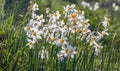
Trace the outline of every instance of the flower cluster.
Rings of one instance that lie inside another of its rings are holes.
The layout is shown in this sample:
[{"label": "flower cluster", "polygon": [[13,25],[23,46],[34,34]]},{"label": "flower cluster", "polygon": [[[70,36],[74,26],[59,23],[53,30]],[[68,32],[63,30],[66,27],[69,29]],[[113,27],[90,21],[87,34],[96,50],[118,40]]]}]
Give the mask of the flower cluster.
[{"label": "flower cluster", "polygon": [[[27,44],[30,48],[34,48],[35,43],[39,41],[37,40],[45,39],[47,43],[49,43],[56,46],[61,47],[62,50],[59,51],[57,55],[59,59],[63,59],[65,57],[69,57],[74,58],[74,55],[78,53],[76,50],[77,47],[71,45],[70,42],[71,37],[69,36],[76,35],[76,39],[86,40],[87,41],[85,42],[90,44],[90,46],[94,47],[96,52],[98,52],[99,49],[97,48],[101,48],[103,47],[99,44],[99,40],[103,38],[106,35],[110,35],[107,32],[108,29],[107,28],[110,22],[110,19],[106,17],[102,24],[102,25],[104,28],[104,30],[102,31],[92,31],[89,29],[90,25],[89,21],[91,20],[85,18],[84,13],[84,11],[79,10],[75,9],[75,5],[74,4],[70,5],[68,5],[65,7],[64,8],[63,14],[59,14],[61,13],[58,11],[54,12],[52,11],[48,8],[46,8],[46,16],[42,15],[37,15],[36,12],[37,11],[39,10],[38,6],[35,2],[32,7],[32,13],[30,21],[28,23],[24,29],[25,30],[28,37],[28,44]],[[41,54],[42,58],[44,58],[43,53],[43,55]],[[42,52],[42,53],[45,52],[47,51],[43,51]],[[63,17],[63,18],[60,17],[64,16]],[[77,33],[78,35],[75,34]],[[43,49],[45,50],[45,48]],[[48,55],[48,52],[47,53]]]},{"label": "flower cluster", "polygon": [[116,5],[116,3],[113,3],[112,8],[113,6],[114,11],[118,11],[119,9],[119,5]]},{"label": "flower cluster", "polygon": [[[41,28],[43,23],[45,22],[45,18],[44,20],[43,15],[38,15],[34,12],[38,10],[39,10],[38,5],[35,3],[32,8],[32,16],[30,17],[32,17],[29,22],[24,29],[27,33],[27,35],[29,39],[28,40],[28,44],[27,45],[31,48],[33,48],[35,43],[38,39],[42,39],[43,31],[41,29],[43,28]],[[32,39],[31,40],[31,38],[32,38]]]},{"label": "flower cluster", "polygon": [[93,10],[96,11],[99,7],[99,3],[97,2],[95,2],[94,6],[91,6],[90,3],[86,2],[87,1],[82,0],[81,4],[85,9],[86,7],[90,9],[88,10],[92,10],[91,11]]},{"label": "flower cluster", "polygon": [[[83,0],[82,0],[81,4],[84,8],[88,8],[89,10],[94,11],[98,10],[100,8],[100,4],[97,2],[94,3],[92,7],[92,3],[91,5],[90,3]],[[118,11],[119,9],[119,4],[118,6],[115,2],[114,4],[113,2],[112,7],[114,11]]]}]

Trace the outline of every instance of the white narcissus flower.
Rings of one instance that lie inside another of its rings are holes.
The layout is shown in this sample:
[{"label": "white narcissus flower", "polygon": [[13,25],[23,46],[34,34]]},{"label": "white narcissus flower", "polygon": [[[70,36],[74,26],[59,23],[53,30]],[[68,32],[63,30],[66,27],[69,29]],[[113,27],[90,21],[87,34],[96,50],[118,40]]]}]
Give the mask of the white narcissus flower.
[{"label": "white narcissus flower", "polygon": [[106,31],[109,29],[107,29],[103,30],[100,34],[100,32],[97,32],[98,36],[97,35],[97,40],[99,40],[105,36],[108,36],[110,34]]},{"label": "white narcissus flower", "polygon": [[60,24],[60,25],[62,28],[65,24],[64,20],[61,20],[59,24]]},{"label": "white narcissus flower", "polygon": [[92,5],[91,7],[90,5],[89,10],[92,11],[93,9]]},{"label": "white narcissus flower", "polygon": [[62,37],[63,36],[68,36],[70,31],[68,30],[71,30],[67,28],[66,25],[63,27],[58,28],[60,29]]},{"label": "white narcissus flower", "polygon": [[89,7],[90,7],[90,3],[86,2],[83,0],[82,0],[81,4],[84,8]]},{"label": "white narcissus flower", "polygon": [[61,17],[61,13],[60,15],[59,11],[55,11],[57,12],[53,14],[52,17],[57,20]]},{"label": "white narcissus flower", "polygon": [[38,5],[37,3],[34,3],[32,9],[34,11],[39,10]]},{"label": "white narcissus flower", "polygon": [[119,10],[119,6],[117,5],[115,4],[117,3],[113,3],[113,5],[114,11],[118,11]]},{"label": "white narcissus flower", "polygon": [[85,28],[83,28],[82,30],[82,34],[86,34],[92,31],[89,30],[91,29]]},{"label": "white narcissus flower", "polygon": [[31,29],[31,28],[28,24],[25,28],[24,26],[24,30],[26,31],[30,31]]},{"label": "white narcissus flower", "polygon": [[46,13],[48,14],[50,12],[50,8],[46,8]]},{"label": "white narcissus flower", "polygon": [[[77,51],[75,51],[76,47],[72,47],[71,45],[67,45],[67,47],[63,46],[62,47],[62,51],[61,49],[60,53],[63,54],[64,58],[65,57],[71,56],[69,57],[74,58],[74,55],[77,54]],[[63,55],[61,55],[61,56],[62,56]]]},{"label": "white narcissus flower", "polygon": [[75,5],[75,4],[70,5],[72,6],[68,5],[65,7],[64,6],[64,11],[65,13],[69,13],[70,11],[74,11]]},{"label": "white narcissus flower", "polygon": [[110,25],[110,18],[108,17],[104,17],[104,21],[102,23],[105,29],[106,28]]},{"label": "white narcissus flower", "polygon": [[60,46],[67,45],[68,44],[67,39],[67,37],[61,36],[62,37],[57,40],[57,45]]},{"label": "white narcissus flower", "polygon": [[115,6],[114,10],[117,11],[119,10],[119,6]]},{"label": "white narcissus flower", "polygon": [[99,3],[97,1],[94,5],[94,6],[93,10],[96,11],[99,7]]},{"label": "white narcissus flower", "polygon": [[33,28],[39,28],[41,24],[42,23],[40,23],[36,20],[33,21],[33,26],[32,24]]},{"label": "white narcissus flower", "polygon": [[[31,31],[31,26],[27,25],[28,26],[24,27],[24,29],[26,32],[28,37],[31,37],[32,29]],[[28,22],[28,24],[29,24],[29,23]]]},{"label": "white narcissus flower", "polygon": [[110,34],[106,31],[109,29],[104,29],[106,30],[102,31],[102,36],[108,35],[107,36]]},{"label": "white narcissus flower", "polygon": [[36,20],[37,18],[37,13],[36,15],[33,11],[31,18],[32,17],[33,20]]},{"label": "white narcissus flower", "polygon": [[36,39],[41,39],[42,38],[41,35],[43,34],[42,30],[40,31],[36,28],[32,28],[32,36],[31,36],[35,42],[36,41],[38,40]]},{"label": "white narcissus flower", "polygon": [[43,15],[39,15],[41,16],[37,16],[37,20],[41,23],[45,22],[45,18],[44,20]]},{"label": "white narcissus flower", "polygon": [[71,7],[71,9],[74,9],[75,8],[75,4],[72,4]]},{"label": "white narcissus flower", "polygon": [[86,21],[85,19],[84,27],[87,28],[90,26],[88,18]]},{"label": "white narcissus flower", "polygon": [[49,29],[53,29],[57,28],[57,24],[50,24],[49,27]]},{"label": "white narcissus flower", "polygon": [[52,44],[56,44],[58,39],[58,36],[60,35],[54,35],[53,33],[49,35],[49,36],[51,40]]},{"label": "white narcissus flower", "polygon": [[28,45],[30,49],[34,48],[35,41],[30,39],[27,39],[28,43],[27,42],[27,47]]}]

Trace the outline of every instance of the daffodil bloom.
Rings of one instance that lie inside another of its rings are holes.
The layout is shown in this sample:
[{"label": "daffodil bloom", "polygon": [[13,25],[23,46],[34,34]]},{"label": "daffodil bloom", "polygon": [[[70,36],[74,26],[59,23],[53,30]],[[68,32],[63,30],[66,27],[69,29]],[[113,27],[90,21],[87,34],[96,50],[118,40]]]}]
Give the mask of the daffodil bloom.
[{"label": "daffodil bloom", "polygon": [[27,47],[28,45],[30,49],[33,48],[34,48],[35,41],[30,39],[27,39],[28,43],[27,42]]},{"label": "daffodil bloom", "polygon": [[63,45],[67,45],[68,44],[67,39],[66,37],[62,36],[60,36],[62,37],[57,40],[57,45],[59,46]]},{"label": "daffodil bloom", "polygon": [[52,45],[53,44],[56,44],[59,36],[57,33],[57,35],[51,34],[49,36],[51,40]]},{"label": "daffodil bloom", "polygon": [[106,31],[109,29],[104,29],[106,30],[102,31],[102,36],[108,35],[107,36],[110,34]]},{"label": "daffodil bloom", "polygon": [[99,43],[94,42],[94,46],[96,46],[98,48],[102,48],[104,47],[98,44]]},{"label": "daffodil bloom", "polygon": [[36,20],[34,20],[33,25],[34,28],[39,28],[41,23],[40,23]]},{"label": "daffodil bloom", "polygon": [[37,3],[34,3],[32,9],[34,11],[39,10],[38,5]]},{"label": "daffodil bloom", "polygon": [[68,47],[62,46],[62,50],[60,51],[61,55],[62,53],[64,57],[68,57],[71,56],[69,57],[74,58],[74,55],[77,54],[77,51],[75,51],[76,47],[73,47],[69,45],[66,46]]},{"label": "daffodil bloom", "polygon": [[64,27],[60,27],[61,35],[64,36],[68,36],[70,32],[70,28],[68,29],[65,25]]},{"label": "daffodil bloom", "polygon": [[60,11],[56,11],[56,13],[53,13],[52,16],[53,18],[58,20],[61,16],[62,15],[58,12]]},{"label": "daffodil bloom", "polygon": [[85,20],[84,26],[86,27],[86,28],[90,26],[89,21],[90,20]]},{"label": "daffodil bloom", "polygon": [[43,15],[39,15],[41,16],[37,16],[37,20],[42,23],[45,22],[45,18],[44,20]]},{"label": "daffodil bloom", "polygon": [[81,4],[84,8],[89,7],[90,7],[90,3],[86,2],[82,0]]},{"label": "daffodil bloom", "polygon": [[113,3],[113,6],[112,6],[114,10],[114,11],[118,11],[119,9],[119,5],[116,5],[116,3]]},{"label": "daffodil bloom", "polygon": [[36,28],[32,28],[32,36],[31,36],[35,42],[36,41],[38,40],[36,39],[41,39],[42,37],[40,36],[44,33],[41,31],[40,31]]},{"label": "daffodil bloom", "polygon": [[68,5],[65,7],[64,8],[65,13],[69,13],[69,12],[74,10],[75,6],[74,4],[70,5],[72,6]]},{"label": "daffodil bloom", "polygon": [[110,18],[106,17],[104,17],[104,21],[102,23],[105,29],[106,28],[110,25],[108,23],[110,22]]},{"label": "daffodil bloom", "polygon": [[96,11],[99,7],[99,3],[97,1],[94,5],[93,10]]},{"label": "daffodil bloom", "polygon": [[105,29],[105,30],[100,33],[101,32],[96,32],[98,33],[98,37],[101,38],[105,37],[103,36],[108,36],[110,34],[106,31],[109,29]]},{"label": "daffodil bloom", "polygon": [[27,33],[27,36],[30,37],[31,35],[32,29],[31,31],[31,26],[27,25],[28,26],[24,27],[24,29]]},{"label": "daffodil bloom", "polygon": [[57,24],[50,24],[49,27],[49,31],[53,33],[54,33],[58,30],[55,30],[58,28]]},{"label": "daffodil bloom", "polygon": [[25,27],[24,30],[26,31],[30,31],[31,29],[31,27],[29,25]]},{"label": "daffodil bloom", "polygon": [[46,13],[48,14],[50,12],[50,8],[46,8]]},{"label": "daffodil bloom", "polygon": [[86,38],[86,42],[89,43],[89,41],[91,46],[91,42],[93,42],[96,38],[94,34],[93,33],[95,32],[91,32]]},{"label": "daffodil bloom", "polygon": [[33,21],[34,20],[37,20],[37,13],[36,15],[33,11],[32,16]]},{"label": "daffodil bloom", "polygon": [[63,27],[65,24],[64,20],[61,20],[60,22],[60,26]]},{"label": "daffodil bloom", "polygon": [[92,32],[87,28],[83,28],[82,33],[84,34],[88,34],[86,33]]}]

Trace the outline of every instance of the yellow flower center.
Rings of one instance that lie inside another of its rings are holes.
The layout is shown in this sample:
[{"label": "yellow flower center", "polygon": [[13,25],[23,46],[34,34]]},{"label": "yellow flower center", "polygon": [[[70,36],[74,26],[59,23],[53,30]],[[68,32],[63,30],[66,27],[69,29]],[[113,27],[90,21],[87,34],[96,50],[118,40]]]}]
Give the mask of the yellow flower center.
[{"label": "yellow flower center", "polygon": [[69,50],[67,49],[65,51],[67,54]]},{"label": "yellow flower center", "polygon": [[56,12],[54,15],[55,16],[57,16]]},{"label": "yellow flower center", "polygon": [[76,23],[73,23],[73,26],[76,26]]},{"label": "yellow flower center", "polygon": [[26,26],[26,30],[30,30],[30,26]]},{"label": "yellow flower center", "polygon": [[35,7],[36,8],[38,8],[37,4]]},{"label": "yellow flower center", "polygon": [[75,51],[73,50],[69,51],[72,53]]},{"label": "yellow flower center", "polygon": [[68,30],[69,28],[71,27],[67,25],[68,26],[66,26]]},{"label": "yellow flower center", "polygon": [[108,21],[112,20],[110,19],[112,18],[108,17]]},{"label": "yellow flower center", "polygon": [[79,15],[81,12],[79,9],[78,11]]},{"label": "yellow flower center", "polygon": [[38,34],[35,32],[33,32],[33,36],[36,36]]},{"label": "yellow flower center", "polygon": [[85,29],[82,31],[87,32],[87,30]]},{"label": "yellow flower center", "polygon": [[40,20],[43,20],[43,18],[40,18]]},{"label": "yellow flower center", "polygon": [[72,18],[75,18],[76,16],[76,14],[74,12],[72,15]]},{"label": "yellow flower center", "polygon": [[62,10],[62,14],[65,14],[64,10],[63,12]]},{"label": "yellow flower center", "polygon": [[71,10],[71,7],[69,7],[68,10]]},{"label": "yellow flower center", "polygon": [[36,26],[39,24],[35,23],[35,27]]},{"label": "yellow flower center", "polygon": [[37,16],[34,16],[34,19],[37,19]]},{"label": "yellow flower center", "polygon": [[54,41],[57,39],[54,37],[51,38],[53,42]]},{"label": "yellow flower center", "polygon": [[110,24],[110,22],[107,22],[108,27]]},{"label": "yellow flower center", "polygon": [[85,21],[85,25],[88,25],[90,23],[86,22]]},{"label": "yellow flower center", "polygon": [[74,27],[73,30],[76,30],[76,27]]},{"label": "yellow flower center", "polygon": [[60,43],[64,43],[64,39],[60,39]]},{"label": "yellow flower center", "polygon": [[73,22],[76,23],[77,19],[76,21],[76,18],[73,18]]},{"label": "yellow flower center", "polygon": [[29,41],[29,45],[32,45],[34,43],[30,42]]},{"label": "yellow flower center", "polygon": [[79,34],[81,31],[80,29],[77,30]]}]

